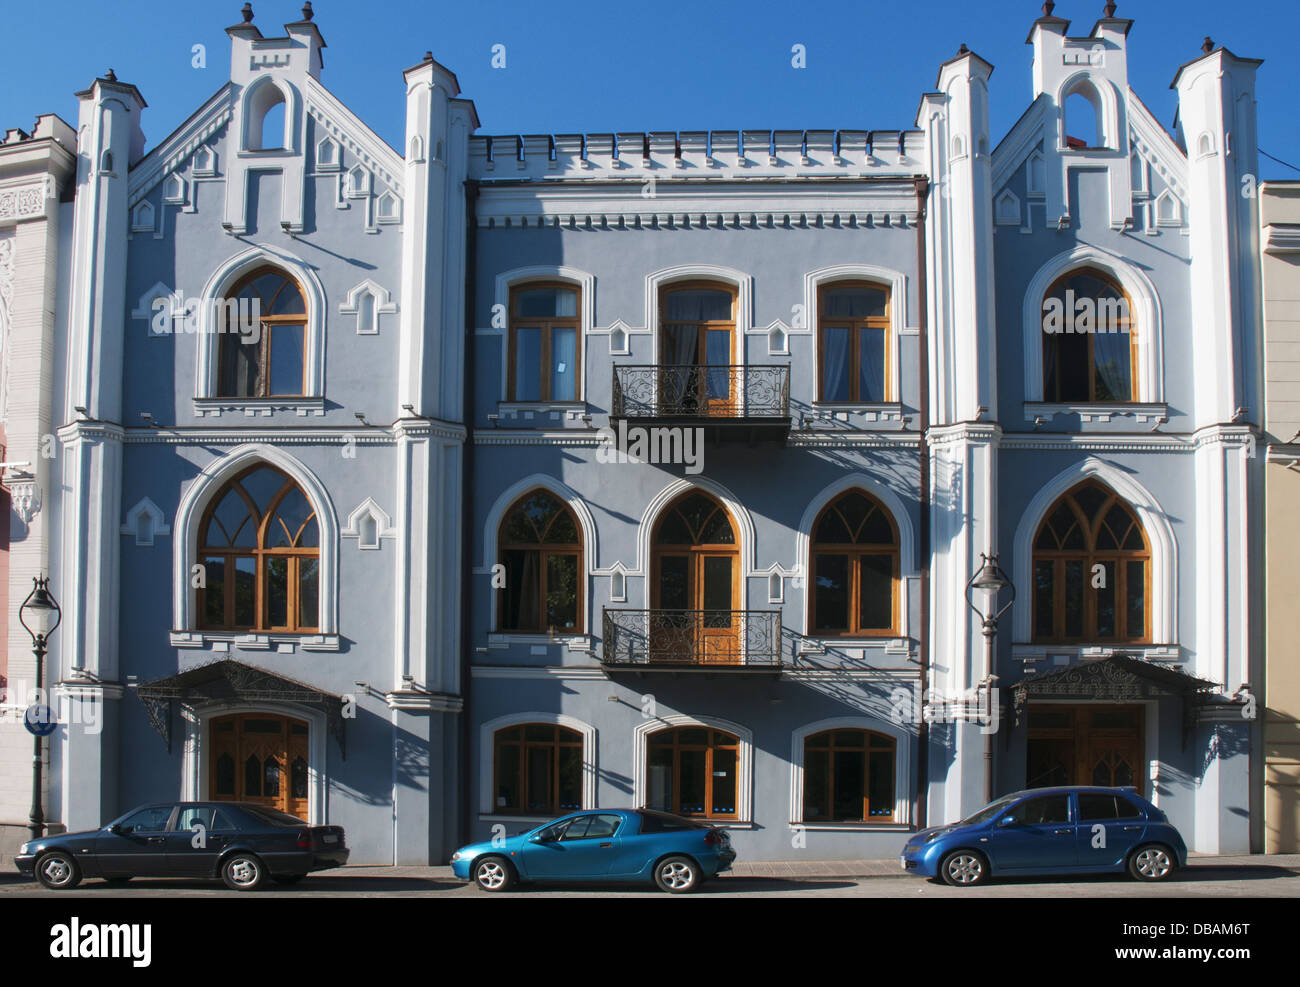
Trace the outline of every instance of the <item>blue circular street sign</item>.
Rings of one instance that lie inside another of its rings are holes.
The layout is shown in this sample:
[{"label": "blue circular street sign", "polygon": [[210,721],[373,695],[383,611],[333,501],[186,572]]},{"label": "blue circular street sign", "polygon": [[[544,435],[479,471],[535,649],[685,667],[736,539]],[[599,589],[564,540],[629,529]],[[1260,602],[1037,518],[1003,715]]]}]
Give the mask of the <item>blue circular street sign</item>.
[{"label": "blue circular street sign", "polygon": [[48,705],[38,704],[29,706],[25,712],[24,723],[27,730],[34,735],[43,737],[51,734],[55,729],[57,725],[52,709]]}]

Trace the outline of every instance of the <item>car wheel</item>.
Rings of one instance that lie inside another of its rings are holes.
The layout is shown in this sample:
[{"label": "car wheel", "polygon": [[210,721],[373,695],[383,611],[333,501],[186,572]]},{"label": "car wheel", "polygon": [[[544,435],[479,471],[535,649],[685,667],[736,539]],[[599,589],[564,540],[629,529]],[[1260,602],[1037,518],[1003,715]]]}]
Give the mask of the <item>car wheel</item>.
[{"label": "car wheel", "polygon": [[1150,844],[1139,847],[1130,857],[1128,863],[1129,874],[1135,879],[1141,881],[1161,881],[1168,877],[1175,868],[1173,855],[1166,847],[1156,844]]},{"label": "car wheel", "polygon": [[76,887],[81,881],[81,870],[71,855],[62,851],[52,851],[41,856],[36,864],[36,874],[41,884],[52,890],[66,890]]},{"label": "car wheel", "polygon": [[307,875],[301,874],[286,874],[282,875],[273,875],[272,879],[275,883],[288,886],[296,884]]},{"label": "car wheel", "polygon": [[235,853],[224,862],[221,869],[221,878],[228,888],[239,891],[252,891],[262,886],[266,878],[266,872],[263,863],[254,855],[247,853]]},{"label": "car wheel", "polygon": [[121,886],[126,884],[133,878],[128,875],[125,876],[116,876],[105,878],[106,883],[112,886]]},{"label": "car wheel", "polygon": [[673,894],[687,893],[695,890],[702,880],[699,867],[693,860],[684,856],[672,856],[661,861],[656,865],[654,873],[656,883],[661,890]]},{"label": "car wheel", "polygon": [[950,886],[967,887],[983,884],[987,879],[988,867],[986,859],[978,852],[963,849],[954,851],[943,858],[940,865],[940,874],[944,882]]},{"label": "car wheel", "polygon": [[482,890],[490,892],[503,892],[513,887],[516,882],[516,876],[513,868],[503,857],[491,856],[476,861],[473,866],[472,875],[475,882]]}]

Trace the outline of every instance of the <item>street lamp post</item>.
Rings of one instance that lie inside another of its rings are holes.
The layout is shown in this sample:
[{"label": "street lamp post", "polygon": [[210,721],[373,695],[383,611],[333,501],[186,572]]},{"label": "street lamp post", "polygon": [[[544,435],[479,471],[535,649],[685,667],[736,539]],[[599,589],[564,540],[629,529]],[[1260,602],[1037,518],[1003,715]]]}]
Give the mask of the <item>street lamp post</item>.
[{"label": "street lamp post", "polygon": [[[981,565],[968,582],[965,595],[969,607],[980,618],[985,644],[985,653],[988,676],[986,680],[989,711],[996,699],[993,693],[993,684],[997,677],[994,671],[994,640],[999,620],[1015,601],[1015,588],[1006,573],[999,567],[997,554],[981,554]],[[992,763],[994,739],[991,730],[985,730],[985,803],[991,802],[993,798],[993,767]],[[988,606],[981,608],[975,601],[976,591],[985,597]],[[1002,606],[998,605],[998,597],[1009,588],[1010,596]]]},{"label": "street lamp post", "polygon": [[[39,699],[43,683],[43,664],[49,638],[61,620],[61,611],[57,602],[48,590],[48,577],[33,577],[34,587],[19,609],[20,622],[32,639],[36,662],[35,679],[37,695]],[[29,821],[29,827],[33,841],[44,836],[44,816],[42,802],[42,735],[33,729],[33,766],[32,799]]]}]

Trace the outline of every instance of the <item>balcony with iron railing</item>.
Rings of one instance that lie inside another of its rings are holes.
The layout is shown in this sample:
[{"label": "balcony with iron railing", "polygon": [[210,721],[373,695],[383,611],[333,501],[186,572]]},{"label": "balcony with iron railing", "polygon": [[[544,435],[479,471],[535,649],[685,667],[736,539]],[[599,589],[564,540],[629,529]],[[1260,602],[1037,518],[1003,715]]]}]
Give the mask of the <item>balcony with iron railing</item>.
[{"label": "balcony with iron railing", "polygon": [[601,661],[607,670],[653,671],[756,672],[779,673],[783,669],[781,616],[779,611],[725,610],[678,610],[662,609],[642,610],[605,608],[603,612],[603,644]]},{"label": "balcony with iron railing", "polygon": [[614,367],[610,419],[642,424],[703,426],[709,438],[726,439],[784,441],[790,430],[790,368],[786,366],[696,365],[623,365]]}]

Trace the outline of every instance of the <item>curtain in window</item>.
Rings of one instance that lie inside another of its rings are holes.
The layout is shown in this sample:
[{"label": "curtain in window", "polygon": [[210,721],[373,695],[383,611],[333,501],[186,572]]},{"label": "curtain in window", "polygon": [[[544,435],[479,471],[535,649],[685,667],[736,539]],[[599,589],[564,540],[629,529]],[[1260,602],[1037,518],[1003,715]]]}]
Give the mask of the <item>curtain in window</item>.
[{"label": "curtain in window", "polygon": [[850,345],[849,329],[844,328],[826,328],[824,344],[824,378],[822,400],[830,402],[845,402],[849,400],[848,358]]},{"label": "curtain in window", "polygon": [[1097,376],[1097,399],[1109,401],[1128,401],[1131,397],[1130,334],[1115,332],[1099,332],[1094,335],[1094,354]]}]

